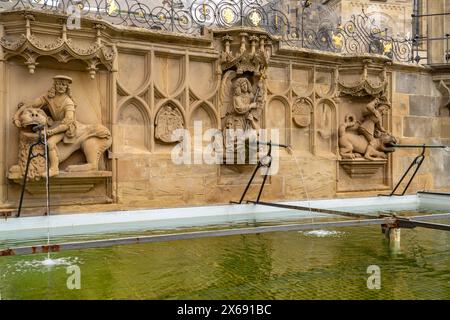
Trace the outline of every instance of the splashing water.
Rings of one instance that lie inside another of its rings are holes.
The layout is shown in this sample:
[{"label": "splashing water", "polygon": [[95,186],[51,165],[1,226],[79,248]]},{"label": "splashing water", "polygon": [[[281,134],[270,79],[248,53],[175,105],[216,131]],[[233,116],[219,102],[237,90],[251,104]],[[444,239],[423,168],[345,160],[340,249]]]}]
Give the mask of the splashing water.
[{"label": "splashing water", "polygon": [[42,265],[47,266],[53,266],[59,263],[58,262],[56,259],[52,259],[48,257],[42,261]]},{"label": "splashing water", "polygon": [[308,236],[322,237],[326,237],[339,236],[345,234],[344,232],[335,231],[323,230],[311,230],[313,231],[304,232],[300,232]]},{"label": "splashing water", "polygon": [[78,257],[63,257],[65,258],[50,259],[46,258],[44,259],[20,260],[14,263],[8,264],[4,266],[0,273],[0,280],[4,280],[12,275],[26,273],[30,272],[35,273],[45,273],[55,268],[62,266],[69,267],[67,266],[77,265],[81,264]]},{"label": "splashing water", "polygon": [[301,178],[302,185],[306,196],[310,213],[311,213],[311,205],[309,196],[304,179],[303,171],[298,162],[298,160],[293,150],[290,146],[287,147],[289,154],[293,157],[296,164],[298,170],[300,174]]},{"label": "splashing water", "polygon": [[[50,244],[50,222],[49,195],[50,197],[49,190],[49,169],[48,152],[47,131],[46,127],[44,127],[44,141],[45,159],[46,181],[46,205],[47,223],[48,221],[47,230],[47,246],[51,245]],[[47,261],[47,265],[51,265],[50,262],[51,261],[50,256],[50,251],[48,251],[47,255],[47,259],[43,261]]]}]

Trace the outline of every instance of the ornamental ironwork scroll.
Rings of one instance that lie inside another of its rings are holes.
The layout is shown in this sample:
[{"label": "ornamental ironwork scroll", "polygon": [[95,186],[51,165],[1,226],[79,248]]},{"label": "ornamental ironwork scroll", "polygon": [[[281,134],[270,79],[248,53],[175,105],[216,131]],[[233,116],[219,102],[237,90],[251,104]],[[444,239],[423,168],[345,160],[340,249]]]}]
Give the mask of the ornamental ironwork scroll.
[{"label": "ornamental ironwork scroll", "polygon": [[396,38],[390,34],[389,30],[381,28],[376,22],[363,11],[359,14],[353,15],[349,21],[343,23],[333,10],[325,5],[307,0],[298,1],[295,7],[289,7],[290,1],[246,0],[0,0],[0,11],[30,8],[39,10],[54,11],[84,17],[101,18],[113,24],[140,27],[150,29],[189,34],[201,34],[205,28],[218,28],[245,27],[262,28],[272,35],[280,36],[282,42],[289,46],[344,53],[370,53],[384,55],[396,61],[412,61],[412,39],[404,38]]}]

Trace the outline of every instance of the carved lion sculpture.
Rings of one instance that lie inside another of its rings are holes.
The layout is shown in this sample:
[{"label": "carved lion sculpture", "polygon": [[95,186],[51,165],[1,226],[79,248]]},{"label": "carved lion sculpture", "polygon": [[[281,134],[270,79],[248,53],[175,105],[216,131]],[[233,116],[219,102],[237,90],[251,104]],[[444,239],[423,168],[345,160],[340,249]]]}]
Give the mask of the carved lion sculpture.
[{"label": "carved lion sculpture", "polygon": [[[53,123],[52,117],[48,117],[44,110],[38,108],[28,107],[18,109],[14,117],[14,123],[19,129],[19,147],[18,164],[11,167],[9,171],[9,177],[23,178],[26,168],[26,163],[28,158],[29,146],[38,141],[38,133],[33,131],[32,128],[38,125],[42,125],[49,128]],[[111,146],[112,138],[100,138],[93,136],[84,139],[80,139],[76,142],[71,144],[59,143],[58,150],[60,163],[65,160],[76,151],[80,149],[84,152],[87,162],[86,164],[68,166],[66,171],[81,171],[98,170],[98,166],[101,155]],[[38,180],[45,175],[45,159],[42,157],[36,157],[31,160],[27,176],[28,180]],[[85,131],[98,131],[100,126],[107,130],[107,129],[100,125],[85,125]],[[39,145],[33,148],[33,154],[44,154],[44,149],[43,145]]]},{"label": "carved lion sculpture", "polygon": [[396,149],[391,146],[397,143],[397,140],[390,134],[386,132],[380,132],[370,145],[369,143],[364,135],[359,134],[355,131],[347,130],[348,128],[353,127],[356,123],[352,115],[347,115],[345,123],[339,127],[339,141],[340,153],[343,159],[354,159],[363,157],[369,160],[387,159],[388,153],[393,153]]}]

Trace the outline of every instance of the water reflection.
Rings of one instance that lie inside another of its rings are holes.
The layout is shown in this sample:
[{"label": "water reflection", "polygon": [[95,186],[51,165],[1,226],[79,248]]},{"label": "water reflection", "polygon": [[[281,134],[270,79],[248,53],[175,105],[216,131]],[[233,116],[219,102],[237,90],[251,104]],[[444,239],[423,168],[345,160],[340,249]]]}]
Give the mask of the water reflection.
[{"label": "water reflection", "polygon": [[[450,299],[450,236],[448,232],[423,229],[401,230],[401,251],[394,253],[378,227],[340,228],[323,236],[323,232],[310,233],[298,232],[246,235],[216,238],[188,240],[75,251],[53,255],[52,259],[63,259],[81,267],[81,290],[69,290],[66,285],[67,278],[66,265],[59,265],[49,268],[33,265],[33,260],[44,260],[45,256],[0,257],[0,291],[4,299],[236,299]],[[371,265],[379,266],[381,274],[381,290],[371,290],[367,289],[367,268]]]}]

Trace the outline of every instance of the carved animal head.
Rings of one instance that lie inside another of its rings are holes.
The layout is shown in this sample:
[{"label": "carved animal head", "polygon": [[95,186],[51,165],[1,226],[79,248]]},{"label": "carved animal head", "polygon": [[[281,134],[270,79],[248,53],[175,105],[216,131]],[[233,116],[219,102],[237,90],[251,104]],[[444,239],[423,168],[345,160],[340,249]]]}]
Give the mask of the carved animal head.
[{"label": "carved animal head", "polygon": [[388,133],[380,133],[378,138],[380,142],[380,150],[386,153],[390,153],[395,151],[395,148],[392,146],[396,144],[397,144],[397,140],[395,137]]},{"label": "carved animal head", "polygon": [[30,107],[21,107],[16,113],[13,119],[14,124],[19,128],[31,129],[33,127],[39,125],[50,126],[53,122],[51,118],[47,116],[47,114],[41,109]]}]

